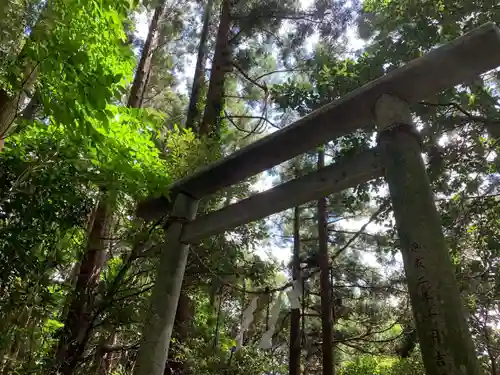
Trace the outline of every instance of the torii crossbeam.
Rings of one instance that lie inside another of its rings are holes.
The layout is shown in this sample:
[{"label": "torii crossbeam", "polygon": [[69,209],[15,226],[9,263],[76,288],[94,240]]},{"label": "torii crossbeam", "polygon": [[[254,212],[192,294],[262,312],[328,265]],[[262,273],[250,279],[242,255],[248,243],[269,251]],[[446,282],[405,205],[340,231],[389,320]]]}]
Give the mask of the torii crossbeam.
[{"label": "torii crossbeam", "polygon": [[[443,90],[474,79],[479,75],[500,65],[500,32],[494,24],[488,23],[371,82],[284,128],[214,163],[175,183],[168,190],[171,197],[152,198],[138,205],[138,215],[147,220],[159,219],[168,213],[178,220],[171,223],[166,234],[168,248],[162,252],[151,300],[151,309],[143,331],[143,336],[134,375],[163,375],[175,314],[188,254],[188,243],[195,243],[209,236],[345,189],[384,175],[388,183],[396,219],[409,290],[425,367],[428,375],[479,375],[479,369],[472,341],[463,313],[459,294],[422,159],[419,143],[412,133],[411,115],[408,106]],[[257,174],[331,140],[361,128],[373,127],[375,122],[380,133],[380,142],[377,148],[349,158],[219,210],[195,219],[198,201],[202,198]]]}]

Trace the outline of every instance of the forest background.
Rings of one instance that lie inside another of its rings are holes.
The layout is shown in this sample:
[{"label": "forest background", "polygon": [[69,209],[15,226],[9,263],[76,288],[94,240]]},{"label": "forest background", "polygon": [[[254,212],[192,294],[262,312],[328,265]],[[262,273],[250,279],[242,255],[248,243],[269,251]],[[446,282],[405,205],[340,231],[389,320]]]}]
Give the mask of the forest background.
[{"label": "forest background", "polygon": [[[288,124],[339,97],[486,22],[500,22],[500,6],[491,0],[392,1],[388,0],[183,0],[175,1],[83,0],[6,0],[0,6],[0,257],[0,373],[5,374],[132,374],[160,251],[169,251],[159,222],[145,222],[135,215],[136,204],[148,196],[166,194],[170,183]],[[319,243],[328,243],[333,329],[328,351],[334,354],[334,372],[343,375],[394,374],[424,374],[391,209],[382,178],[365,184],[214,237],[191,248],[165,374],[324,374],[319,279],[315,272],[320,266]],[[491,71],[469,83],[445,91],[411,108],[423,139],[425,160],[478,355],[485,374],[500,375],[500,207],[498,203],[498,147],[492,125],[500,121],[499,71]],[[373,146],[376,134],[360,129],[202,201],[201,212],[211,211]],[[309,273],[298,313],[291,313],[287,299],[282,298],[271,349],[260,349],[259,342],[273,320],[271,308],[283,286],[289,285],[293,268]],[[259,296],[253,323],[243,336],[243,346],[234,352],[243,312],[255,296]],[[299,367],[290,368],[290,329],[300,332]],[[327,233],[318,230],[320,217],[327,217]]]}]

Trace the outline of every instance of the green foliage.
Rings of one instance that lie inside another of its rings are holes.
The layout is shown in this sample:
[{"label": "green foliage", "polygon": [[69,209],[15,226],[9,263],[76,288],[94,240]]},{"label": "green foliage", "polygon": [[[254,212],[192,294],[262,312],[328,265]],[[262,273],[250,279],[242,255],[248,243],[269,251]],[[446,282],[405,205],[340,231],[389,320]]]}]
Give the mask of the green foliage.
[{"label": "green foliage", "polygon": [[[55,23],[50,28],[50,38],[43,45],[37,39],[36,28],[34,38],[29,40],[27,45],[29,57],[40,64],[40,91],[46,112],[59,123],[76,125],[73,130],[91,135],[91,116],[105,123],[110,114],[106,112],[108,104],[124,92],[125,84],[130,80],[133,61],[130,51],[122,46],[125,39],[122,23],[124,14],[120,14],[113,8],[100,7],[98,2],[90,1],[82,7],[80,3],[64,1],[55,9],[62,12],[47,22]],[[72,7],[78,7],[76,13]],[[69,107],[67,103],[75,103]],[[116,6],[121,7],[119,1]]]},{"label": "green foliage", "polygon": [[[73,228],[85,225],[85,218],[90,209],[91,202],[87,192],[88,184],[79,174],[78,167],[68,160],[75,160],[78,154],[65,146],[62,132],[38,123],[21,137],[11,137],[0,159],[3,183],[0,188],[2,199],[1,229],[2,233],[2,263],[4,282],[8,282],[11,274],[26,277],[27,269],[34,267],[33,273],[41,266],[41,272],[45,272],[45,267],[53,267],[64,262],[64,253],[69,250],[65,246],[60,253],[57,246]],[[52,186],[49,191],[46,186]]]},{"label": "green foliage", "polygon": [[397,359],[393,357],[377,357],[364,355],[357,357],[355,361],[346,363],[342,365],[338,375],[402,375],[406,374],[411,375],[424,375],[425,373],[421,361],[417,358],[401,359]]},{"label": "green foliage", "polygon": [[1,80],[13,91],[19,90],[29,79],[36,80],[34,89],[38,94],[46,116],[63,125],[76,134],[94,135],[90,118],[94,117],[105,122],[108,116],[106,106],[123,94],[127,83],[130,79],[133,66],[132,54],[129,48],[123,45],[126,38],[123,28],[124,17],[130,9],[128,1],[102,3],[96,1],[50,0],[43,6],[35,23],[23,44],[22,52],[18,55],[10,55],[1,73]]},{"label": "green foliage", "polygon": [[[265,121],[249,118],[257,113],[275,120],[282,114],[303,116],[487,20],[500,21],[499,9],[480,1],[365,1],[357,22],[370,44],[359,53],[346,56],[339,39],[360,4],[317,0],[304,12],[296,1],[250,1],[237,3],[232,13],[231,46],[237,68],[226,81],[226,112],[243,117],[226,118],[221,141],[203,139],[181,127],[188,99],[178,90],[185,78],[186,56],[196,48],[198,2],[184,1],[170,5],[162,24],[143,103],[146,108],[132,109],[123,106],[136,60],[133,48],[143,44],[130,35],[137,4],[126,0],[10,0],[0,6],[0,86],[10,95],[19,90],[30,72],[36,79],[25,91],[40,100],[33,118],[16,121],[0,157],[0,345],[2,373],[39,373],[58,342],[78,268],[78,262],[86,248],[91,213],[103,189],[112,194],[116,202],[106,260],[97,286],[94,326],[86,346],[85,357],[75,374],[96,374],[100,350],[108,345],[114,348],[111,373],[130,375],[160,252],[169,250],[160,227],[134,218],[135,202],[151,195],[168,194],[167,186],[202,166],[249,143],[265,126]],[[423,130],[428,168],[460,286],[470,317],[469,322],[484,370],[491,370],[492,358],[499,358],[499,261],[498,148],[494,129],[467,118],[467,114],[490,120],[498,120],[498,74],[492,74],[430,98],[444,106],[420,105],[413,108]],[[186,332],[176,332],[171,358],[200,375],[287,373],[289,307],[284,303],[272,351],[257,350],[257,343],[266,328],[266,312],[270,297],[262,296],[243,348],[231,354],[243,310],[254,295],[243,293],[286,284],[289,277],[277,263],[263,260],[252,252],[266,245],[291,248],[292,222],[287,213],[268,223],[257,222],[209,239],[192,248],[182,290],[187,297]],[[411,349],[418,345],[406,329],[412,327],[402,269],[394,257],[399,248],[390,212],[379,215],[377,230],[359,232],[342,226],[342,218],[364,219],[375,211],[386,193],[377,181],[328,197],[329,234],[335,301],[335,354],[339,375],[424,374],[417,348],[403,360],[400,348],[410,341]],[[307,316],[303,341],[303,364],[312,375],[321,373],[321,333],[318,277],[312,275],[304,304]],[[300,218],[301,260],[305,270],[317,269],[316,205],[303,205]],[[373,146],[374,138],[370,123],[364,129],[338,139],[323,148],[331,162]],[[247,197],[254,179],[229,188],[202,202],[201,211],[210,211]],[[285,181],[316,169],[316,149],[271,173]],[[322,39],[311,52],[303,46],[308,37],[317,33]],[[269,71],[290,68],[290,73],[266,75]],[[443,139],[443,131],[461,125]],[[143,7],[154,8],[158,3],[144,2]],[[242,140],[240,128],[247,132]]]}]

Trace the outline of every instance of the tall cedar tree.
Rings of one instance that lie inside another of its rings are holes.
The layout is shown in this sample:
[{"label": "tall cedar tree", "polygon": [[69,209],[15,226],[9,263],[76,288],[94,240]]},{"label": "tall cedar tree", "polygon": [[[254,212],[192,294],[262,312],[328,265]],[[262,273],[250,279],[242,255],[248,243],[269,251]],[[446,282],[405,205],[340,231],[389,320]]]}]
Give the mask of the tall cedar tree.
[{"label": "tall cedar tree", "polygon": [[211,72],[204,115],[199,130],[199,135],[207,135],[211,132],[218,134],[220,130],[221,112],[223,108],[224,88],[227,73],[232,70],[231,55],[231,50],[229,42],[229,36],[231,24],[231,18],[232,0],[223,0],[222,5],[221,12]]},{"label": "tall cedar tree", "polygon": [[213,0],[207,0],[204,11],[203,19],[203,23],[198,50],[197,60],[193,80],[192,88],[188,108],[187,116],[185,124],[185,127],[191,129],[195,129],[199,114],[198,111],[198,106],[200,99],[200,92],[204,82],[205,67],[207,55],[207,48],[209,32],[209,28],[212,14],[213,5]]}]

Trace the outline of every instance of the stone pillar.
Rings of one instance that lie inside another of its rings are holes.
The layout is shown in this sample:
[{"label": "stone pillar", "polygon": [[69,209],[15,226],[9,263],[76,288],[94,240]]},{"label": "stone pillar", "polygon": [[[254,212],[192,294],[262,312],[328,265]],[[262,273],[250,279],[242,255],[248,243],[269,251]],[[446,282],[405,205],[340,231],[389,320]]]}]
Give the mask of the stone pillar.
[{"label": "stone pillar", "polygon": [[198,201],[181,193],[176,198],[173,209],[166,232],[166,241],[165,248],[162,252],[158,266],[156,279],[151,298],[150,307],[144,322],[144,327],[139,351],[133,375],[163,375],[167,358],[179,298],[188,256],[189,246],[180,242],[183,228],[186,223],[194,219],[197,211]]},{"label": "stone pillar", "polygon": [[374,109],[379,133],[379,144],[382,158],[395,216],[409,292],[424,364],[427,375],[476,375],[480,374],[476,353],[466,321],[462,304],[447,246],[442,232],[439,214],[436,208],[422,158],[419,136],[412,123],[412,117],[407,103],[389,95],[383,95],[377,102]]}]

